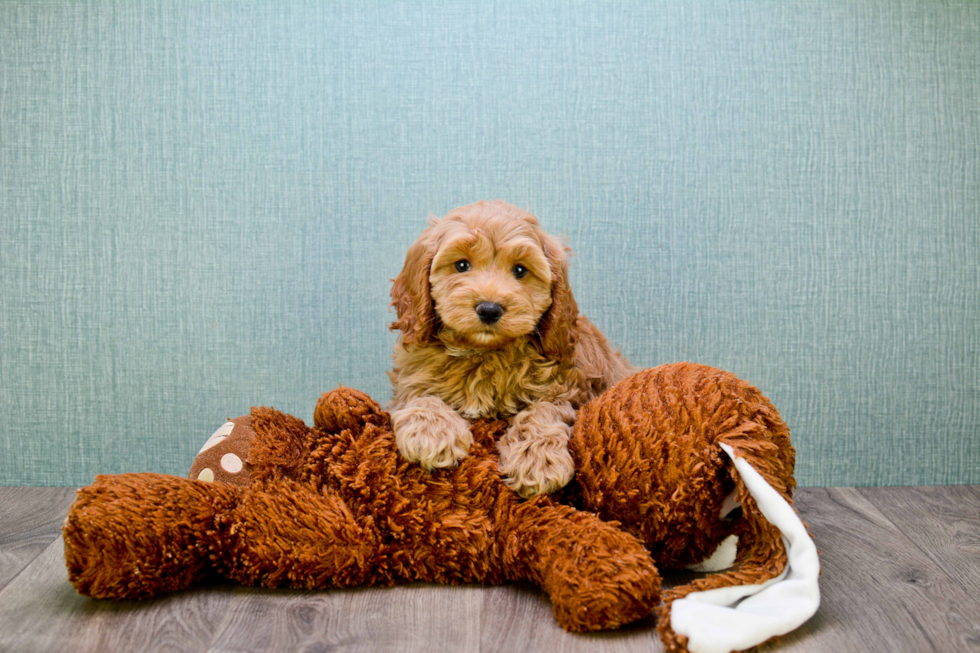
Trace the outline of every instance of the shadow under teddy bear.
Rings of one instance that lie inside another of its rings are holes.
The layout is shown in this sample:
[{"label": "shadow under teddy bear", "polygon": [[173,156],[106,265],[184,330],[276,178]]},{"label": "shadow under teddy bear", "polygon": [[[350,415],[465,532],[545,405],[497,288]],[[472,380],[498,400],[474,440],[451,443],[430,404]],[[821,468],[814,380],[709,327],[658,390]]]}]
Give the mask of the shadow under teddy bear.
[{"label": "shadow under teddy bear", "polygon": [[[149,473],[102,476],[80,492],[67,517],[64,532],[69,579],[80,593],[97,598],[146,598],[187,587],[213,573],[243,584],[271,587],[329,588],[425,581],[450,584],[529,580],[541,586],[552,602],[556,619],[569,631],[615,628],[657,611],[659,632],[669,650],[682,650],[700,633],[672,625],[671,604],[695,592],[738,586],[757,586],[788,572],[786,536],[765,517],[734,463],[741,457],[787,505],[793,486],[794,453],[787,428],[770,402],[750,385],[714,368],[678,363],[636,373],[581,409],[570,444],[577,478],[563,493],[525,501],[503,484],[494,443],[506,429],[506,421],[481,420],[473,424],[474,447],[457,468],[430,474],[398,456],[388,414],[365,393],[341,387],[320,397],[312,426],[271,408],[256,408],[217,431],[196,459],[191,475],[217,483]],[[720,566],[733,568],[661,593],[658,568],[683,568],[708,560],[707,571]],[[770,630],[754,634],[759,643],[778,633]],[[724,518],[736,504],[742,508],[738,518]],[[722,551],[737,536],[738,550]]]}]

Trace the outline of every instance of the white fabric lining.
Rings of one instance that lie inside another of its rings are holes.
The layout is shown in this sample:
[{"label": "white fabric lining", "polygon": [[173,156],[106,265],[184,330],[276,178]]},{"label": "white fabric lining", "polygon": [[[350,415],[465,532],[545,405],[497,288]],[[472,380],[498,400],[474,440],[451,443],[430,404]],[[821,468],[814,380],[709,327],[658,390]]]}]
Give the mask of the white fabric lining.
[{"label": "white fabric lining", "polygon": [[727,569],[734,565],[737,555],[738,535],[728,535],[718,546],[711,556],[700,562],[695,564],[689,565],[687,569],[698,572],[714,572]]},{"label": "white fabric lining", "polygon": [[816,547],[795,511],[744,458],[736,458],[731,446],[721,444],[722,449],[732,460],[747,489],[755,500],[763,516],[778,528],[782,534],[789,560],[782,574],[760,585],[734,586],[693,593],[672,603],[671,626],[675,632],[688,638],[687,647],[693,653],[724,653],[751,648],[775,636],[787,633],[800,626],[816,612],[820,602],[818,579],[820,568]]}]

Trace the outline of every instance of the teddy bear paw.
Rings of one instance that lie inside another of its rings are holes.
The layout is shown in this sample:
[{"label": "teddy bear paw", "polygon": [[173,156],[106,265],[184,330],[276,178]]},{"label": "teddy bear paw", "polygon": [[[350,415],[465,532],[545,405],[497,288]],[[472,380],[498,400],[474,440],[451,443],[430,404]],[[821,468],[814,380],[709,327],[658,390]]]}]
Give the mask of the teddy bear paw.
[{"label": "teddy bear paw", "polygon": [[380,405],[363,392],[342,386],[321,395],[314,412],[314,423],[316,427],[329,433],[337,433],[346,429],[355,430],[361,428],[365,422],[376,422],[384,415]]},{"label": "teddy bear paw", "polygon": [[454,467],[468,454],[473,442],[469,423],[439,399],[432,397],[421,397],[412,401],[402,408],[392,411],[391,415],[396,444],[401,455],[410,462],[418,463],[427,471]]}]

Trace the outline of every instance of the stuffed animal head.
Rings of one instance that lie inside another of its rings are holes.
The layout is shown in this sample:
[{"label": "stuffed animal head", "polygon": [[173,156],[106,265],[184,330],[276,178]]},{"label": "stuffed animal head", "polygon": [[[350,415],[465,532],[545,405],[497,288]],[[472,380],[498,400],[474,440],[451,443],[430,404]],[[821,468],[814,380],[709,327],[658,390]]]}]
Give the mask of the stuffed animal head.
[{"label": "stuffed animal head", "polygon": [[660,569],[687,569],[715,573],[664,592],[657,628],[668,651],[727,651],[747,649],[800,626],[819,606],[819,563],[815,546],[791,506],[795,452],[789,440],[789,430],[771,403],[757,389],[727,372],[700,365],[681,363],[645,370],[627,378],[580,409],[569,447],[576,465],[576,488],[580,507],[616,522],[643,541]]}]

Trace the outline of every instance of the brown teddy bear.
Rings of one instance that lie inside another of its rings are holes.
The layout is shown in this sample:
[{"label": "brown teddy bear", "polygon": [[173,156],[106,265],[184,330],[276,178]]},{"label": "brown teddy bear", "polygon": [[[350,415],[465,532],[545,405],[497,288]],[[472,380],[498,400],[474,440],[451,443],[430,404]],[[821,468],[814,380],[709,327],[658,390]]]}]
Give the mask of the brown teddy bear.
[{"label": "brown teddy bear", "polygon": [[[388,414],[365,394],[343,387],[321,396],[312,426],[270,408],[253,408],[250,415],[230,420],[209,439],[193,464],[190,480],[150,473],[101,476],[78,496],[65,521],[64,536],[69,579],[80,593],[97,598],[145,598],[187,587],[213,573],[250,586],[323,588],[420,582],[496,584],[512,580],[533,580],[550,596],[558,623],[572,632],[614,628],[658,611],[658,628],[668,650],[723,651],[747,648],[794,628],[816,610],[816,552],[789,503],[794,457],[788,431],[775,409],[757,390],[729,374],[703,366],[676,364],[639,372],[581,409],[570,446],[577,468],[576,482],[556,498],[545,496],[525,501],[503,484],[494,446],[507,427],[503,420],[473,423],[474,448],[457,468],[430,473],[398,456]],[[656,565],[712,571],[734,565],[732,569],[662,593]]]},{"label": "brown teddy bear", "polygon": [[[218,452],[225,461],[238,457],[249,482],[237,485],[146,473],[101,477],[80,492],[63,528],[69,579],[80,593],[97,598],[145,598],[188,587],[213,572],[239,583],[272,587],[324,588],[416,582],[499,584],[509,580],[532,580],[550,596],[557,620],[570,631],[613,628],[649,614],[659,601],[660,577],[639,539],[594,516],[557,503],[548,496],[526,502],[503,484],[496,462],[494,439],[505,430],[506,421],[474,423],[472,454],[451,471],[431,474],[398,456],[388,414],[364,393],[342,387],[320,397],[312,429],[296,418],[268,408],[253,408],[249,417],[236,419],[230,433],[217,432],[203,454]],[[228,440],[240,432],[238,454],[227,450]]]}]

